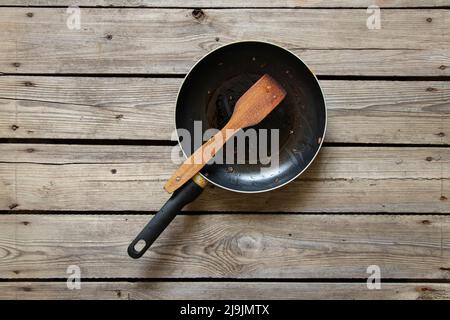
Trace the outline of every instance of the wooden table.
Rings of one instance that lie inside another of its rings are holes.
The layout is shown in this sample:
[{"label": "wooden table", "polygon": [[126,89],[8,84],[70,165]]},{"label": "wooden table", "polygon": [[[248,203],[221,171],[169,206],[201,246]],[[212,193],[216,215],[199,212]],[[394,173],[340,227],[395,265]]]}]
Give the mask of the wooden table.
[{"label": "wooden table", "polygon": [[[2,0],[0,13],[0,279],[0,298],[104,298],[108,299],[311,298],[404,298],[411,299],[450,298],[450,19],[449,0],[422,1],[416,0],[353,1],[322,0],[186,1],[136,0],[81,0],[80,30],[67,28],[69,0]],[[186,72],[202,55],[224,44],[241,39],[267,40],[284,46],[300,56],[319,77],[328,105],[329,123],[325,146],[316,162],[300,179],[274,192],[254,195],[237,194],[211,187],[174,222],[148,254],[136,262],[126,255],[127,244],[168,197],[161,188],[175,167],[169,159],[172,148],[173,113],[177,90]],[[369,30],[366,24],[369,4],[381,5],[381,30]],[[72,264],[81,268],[81,290],[66,289],[67,270]],[[369,290],[366,285],[369,265],[381,267],[381,290]]]}]

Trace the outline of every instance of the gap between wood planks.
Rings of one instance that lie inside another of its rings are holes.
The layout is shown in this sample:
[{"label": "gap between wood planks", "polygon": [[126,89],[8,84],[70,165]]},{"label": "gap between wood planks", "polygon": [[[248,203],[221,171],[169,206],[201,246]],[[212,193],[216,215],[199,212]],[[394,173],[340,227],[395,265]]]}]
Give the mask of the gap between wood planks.
[{"label": "gap between wood planks", "polygon": [[[30,143],[35,144],[64,144],[87,145],[125,145],[148,146],[174,146],[178,144],[178,141],[164,140],[155,140],[151,139],[147,140],[139,139],[135,140],[115,139],[54,139],[29,138],[0,138],[0,144],[6,144],[13,143],[26,144]],[[436,145],[436,147],[442,147],[442,145]]]},{"label": "gap between wood planks", "polygon": [[[219,5],[217,6],[203,5],[193,2],[193,6],[183,5],[177,5],[167,6],[146,4],[140,5],[101,5],[103,4],[95,5],[76,5],[81,9],[145,9],[149,10],[154,9],[209,9],[220,10],[243,9],[265,9],[278,10],[291,9],[314,10],[334,10],[357,9],[366,9],[370,4],[363,4],[359,6],[350,5],[348,6],[314,6],[284,5],[248,6],[244,4],[240,6],[223,6]],[[422,6],[401,5],[399,6],[387,6],[379,5],[380,9],[399,10],[414,9],[418,10],[422,9],[427,10],[445,10],[450,9],[450,6],[446,5],[438,5],[434,6],[426,4]],[[69,1],[66,5],[53,5],[31,4],[26,5],[20,4],[0,4],[0,8],[66,8],[72,5]],[[376,5],[376,3],[371,4]]]},{"label": "gap between wood planks", "polygon": [[[109,140],[105,139],[58,139],[24,138],[0,138],[0,144],[56,144],[91,145],[122,145],[145,146],[176,146],[179,142],[168,140],[155,140],[151,139],[145,140],[141,139],[137,140],[113,139]],[[401,147],[408,148],[406,147],[428,148],[445,148],[450,147],[450,145],[443,144],[405,143],[363,143],[341,142],[324,142],[322,147]]]},{"label": "gap between wood planks", "polygon": [[[82,282],[96,283],[97,282],[111,282],[134,283],[142,282],[146,283],[159,282],[164,282],[168,283],[177,282],[181,283],[186,282],[193,282],[197,283],[208,282],[223,283],[227,282],[236,283],[310,283],[327,283],[331,284],[335,283],[358,284],[367,284],[367,278],[250,278],[246,279],[240,278],[166,278],[138,278],[116,277],[104,277],[106,278],[97,277],[87,278],[82,278]],[[412,283],[422,283],[445,284],[450,283],[450,279],[426,279],[396,278],[382,278],[382,283],[392,284],[399,283],[405,284]],[[0,278],[0,283],[16,283],[31,282],[35,283],[46,282],[64,283],[68,280],[64,278]]]},{"label": "gap between wood planks", "polygon": [[[20,77],[68,77],[91,78],[161,78],[184,79],[187,74],[185,73],[175,73],[171,74],[165,73],[14,73],[8,72],[4,73],[0,72],[0,76],[9,77],[15,76]],[[429,81],[450,81],[450,76],[441,75],[435,76],[397,76],[361,75],[348,75],[342,74],[340,75],[316,74],[316,77],[320,80],[352,81]],[[344,50],[368,50],[366,49],[341,49]],[[384,50],[382,49],[371,48],[375,50]],[[334,51],[337,49],[329,49]]]},{"label": "gap between wood planks", "polygon": [[[71,210],[20,210],[13,209],[9,210],[0,210],[0,215],[42,215],[46,214],[53,215],[62,215],[66,216],[70,215],[77,216],[75,215],[84,216],[86,215],[97,216],[105,215],[110,216],[119,216],[123,215],[140,216],[154,215],[158,212],[154,210],[145,211],[141,210],[122,210],[118,211],[104,210],[93,211]],[[216,215],[225,215],[229,214],[236,215],[273,215],[306,216],[313,216],[322,215],[325,213],[310,211],[294,212],[270,211],[266,212],[234,211],[193,211],[185,210],[177,214],[177,216],[193,216]],[[326,212],[327,215],[348,216],[371,216],[375,215],[380,216],[390,216],[394,215],[399,216],[411,216],[411,213],[382,211],[378,212],[353,212],[349,213],[345,212]],[[416,216],[441,216],[448,217],[449,213],[435,212],[424,212],[412,213]],[[424,219],[422,224],[426,224],[430,221]]]}]

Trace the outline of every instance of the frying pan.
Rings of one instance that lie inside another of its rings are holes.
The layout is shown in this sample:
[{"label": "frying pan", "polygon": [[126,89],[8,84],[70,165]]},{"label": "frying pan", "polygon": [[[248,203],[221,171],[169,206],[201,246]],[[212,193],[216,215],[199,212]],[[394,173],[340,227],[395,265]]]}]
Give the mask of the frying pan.
[{"label": "frying pan", "polygon": [[[279,149],[275,151],[279,161],[278,166],[266,167],[261,161],[229,164],[223,163],[214,163],[206,165],[201,172],[175,192],[161,209],[130,244],[127,253],[133,258],[141,257],[184,206],[196,199],[208,182],[227,190],[244,193],[253,193],[269,191],[280,187],[295,179],[306,170],[318,153],[323,142],[326,128],[326,107],[323,93],[316,77],[301,59],[289,51],[276,45],[264,42],[252,41],[230,43],[209,53],[194,65],[184,80],[179,91],[176,104],[175,119],[177,130],[186,129],[194,137],[195,121],[200,121],[202,133],[211,128],[221,129],[230,118],[236,101],[264,74],[269,74],[288,92],[281,104],[253,129],[279,129]],[[179,135],[178,140],[185,157],[189,156],[196,148],[194,139],[181,140]],[[248,153],[257,151],[255,145],[247,145],[245,159],[249,159]],[[270,144],[270,135],[257,138],[264,139]]]}]

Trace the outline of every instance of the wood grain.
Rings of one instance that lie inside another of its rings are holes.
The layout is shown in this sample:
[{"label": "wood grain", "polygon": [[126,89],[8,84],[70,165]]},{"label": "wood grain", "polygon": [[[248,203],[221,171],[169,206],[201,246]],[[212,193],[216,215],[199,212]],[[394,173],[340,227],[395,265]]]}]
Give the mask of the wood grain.
[{"label": "wood grain", "polygon": [[155,300],[166,299],[195,300],[218,300],[223,299],[232,300],[264,300],[279,299],[288,300],[293,299],[297,300],[302,299],[314,300],[321,299],[331,300],[336,299],[400,300],[411,299],[421,300],[442,299],[450,299],[450,284],[444,283],[382,283],[381,290],[368,290],[365,283],[338,283],[264,282],[115,282],[83,282],[80,290],[68,290],[65,282],[43,282],[8,282],[0,283],[0,299],[12,300],[16,299],[59,300],[63,299],[106,300]]},{"label": "wood grain", "polygon": [[[324,147],[313,165],[298,179],[284,187],[267,193],[253,194],[241,194],[210,187],[187,209],[202,211],[328,212],[417,212],[450,213],[449,197],[450,193],[450,148],[360,147]],[[113,146],[22,144],[0,144],[0,184],[4,186],[0,191],[0,210],[125,210],[158,210],[168,197],[162,186],[178,165],[171,161],[171,152],[178,153],[178,147],[154,146]],[[239,173],[237,168],[233,174]]]},{"label": "wood grain", "polygon": [[407,278],[414,279],[449,279],[450,255],[450,217],[431,215],[349,215],[251,214],[183,215],[177,216],[168,228],[141,259],[133,260],[127,254],[127,246],[151,216],[147,215],[46,215],[0,215],[0,278],[10,279],[29,278],[66,278],[68,265],[80,266],[82,278],[236,278],[251,279],[312,278],[316,279],[337,278],[368,279],[367,266],[378,265],[383,279]]},{"label": "wood grain", "polygon": [[[205,7],[210,8],[219,7],[265,7],[269,8],[290,7],[315,7],[350,7],[352,8],[357,7],[366,8],[371,5],[377,5],[381,7],[432,7],[447,6],[450,4],[448,0],[435,0],[426,2],[419,0],[352,0],[348,1],[332,0],[256,0],[249,1],[229,0],[214,1],[212,0],[198,0],[192,1],[173,0],[169,1],[157,0],[79,0],[75,3],[79,6],[103,6],[108,7],[112,6],[129,7],[179,7],[183,8],[188,7],[202,8]],[[1,0],[2,5],[41,6],[68,6],[73,5],[73,1],[67,0]]]},{"label": "wood grain", "polygon": [[[177,92],[182,80],[165,78],[148,78],[56,77],[34,76],[2,76],[0,80],[0,138],[58,138],[81,139],[140,139],[175,140],[173,116]],[[321,80],[321,84],[326,98],[328,111],[327,142],[375,143],[450,144],[450,83],[443,81],[339,81]]]},{"label": "wood grain", "polygon": [[357,9],[208,9],[195,13],[190,9],[110,9],[82,8],[81,30],[70,30],[66,23],[69,15],[64,8],[3,8],[0,14],[0,73],[98,73],[107,74],[144,73],[185,73],[196,61],[216,47],[238,40],[247,39],[271,41],[290,49],[304,59],[317,74],[340,75],[425,76],[450,75],[450,30],[448,26],[450,15],[449,10],[415,9],[384,9],[382,17],[382,28],[378,30],[369,30],[366,25],[368,15],[365,8]]}]

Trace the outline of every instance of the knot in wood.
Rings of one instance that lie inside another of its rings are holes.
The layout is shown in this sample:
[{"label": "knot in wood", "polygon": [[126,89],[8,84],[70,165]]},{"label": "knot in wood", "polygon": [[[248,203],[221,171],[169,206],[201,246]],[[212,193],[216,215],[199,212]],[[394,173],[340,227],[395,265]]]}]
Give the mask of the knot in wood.
[{"label": "knot in wood", "polygon": [[199,9],[195,9],[192,11],[192,15],[196,20],[201,21],[205,18],[205,12],[204,14],[203,10]]},{"label": "knot in wood", "polygon": [[258,232],[252,231],[248,231],[250,232],[236,234],[234,238],[235,244],[233,251],[238,255],[242,256],[251,257],[256,255],[263,250],[263,246],[262,235]]}]

